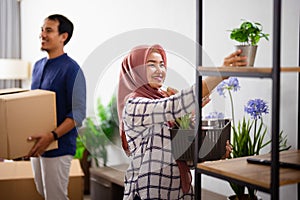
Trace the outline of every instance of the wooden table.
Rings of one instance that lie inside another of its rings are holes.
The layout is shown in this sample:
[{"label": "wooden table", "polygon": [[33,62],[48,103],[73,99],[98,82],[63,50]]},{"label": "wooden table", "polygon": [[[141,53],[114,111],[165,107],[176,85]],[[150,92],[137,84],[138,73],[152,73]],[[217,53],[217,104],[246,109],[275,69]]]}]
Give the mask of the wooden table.
[{"label": "wooden table", "polygon": [[[255,164],[251,164],[247,162],[247,157],[240,158],[231,159],[214,161],[200,163],[197,166],[199,171],[202,173],[227,180],[234,180],[254,186],[259,189],[263,191],[269,191],[271,186],[271,167],[269,166]],[[300,183],[300,170],[293,169],[287,168],[280,168],[280,186],[291,184]],[[280,153],[280,162],[288,162],[298,164],[300,164],[300,150],[291,150],[289,151],[284,151]],[[265,155],[253,156],[248,156],[262,159],[270,159],[271,154],[263,154]]]}]

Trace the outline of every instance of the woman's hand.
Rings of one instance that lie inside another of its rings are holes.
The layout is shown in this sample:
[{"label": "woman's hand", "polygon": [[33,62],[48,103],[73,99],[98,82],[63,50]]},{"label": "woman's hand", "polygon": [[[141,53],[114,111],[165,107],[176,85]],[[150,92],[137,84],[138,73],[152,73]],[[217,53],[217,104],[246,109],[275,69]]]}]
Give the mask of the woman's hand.
[{"label": "woman's hand", "polygon": [[174,88],[169,87],[168,86],[167,91],[168,96],[175,95],[173,94],[179,93],[177,92],[179,91]]},{"label": "woman's hand", "polygon": [[224,159],[232,157],[230,155],[233,149],[233,148],[230,143],[228,139],[226,142],[226,146],[225,149],[226,147],[226,152],[224,156],[221,158]]},{"label": "woman's hand", "polygon": [[247,64],[246,59],[248,58],[245,56],[239,56],[242,52],[243,51],[239,49],[228,56],[224,58],[223,66],[246,66]]},{"label": "woman's hand", "polygon": [[210,100],[209,95],[208,95],[202,98],[202,107],[203,107],[211,101],[211,98]]}]

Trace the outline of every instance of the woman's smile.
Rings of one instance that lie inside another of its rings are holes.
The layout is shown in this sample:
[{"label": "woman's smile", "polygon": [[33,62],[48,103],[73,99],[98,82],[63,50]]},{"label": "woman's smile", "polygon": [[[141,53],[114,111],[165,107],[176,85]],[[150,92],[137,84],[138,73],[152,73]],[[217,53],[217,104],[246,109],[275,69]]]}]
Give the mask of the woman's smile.
[{"label": "woman's smile", "polygon": [[161,87],[165,79],[166,75],[166,67],[162,58],[161,54],[156,52],[151,52],[153,53],[150,53],[147,59],[146,65],[147,71],[147,79],[150,86],[157,89]]}]

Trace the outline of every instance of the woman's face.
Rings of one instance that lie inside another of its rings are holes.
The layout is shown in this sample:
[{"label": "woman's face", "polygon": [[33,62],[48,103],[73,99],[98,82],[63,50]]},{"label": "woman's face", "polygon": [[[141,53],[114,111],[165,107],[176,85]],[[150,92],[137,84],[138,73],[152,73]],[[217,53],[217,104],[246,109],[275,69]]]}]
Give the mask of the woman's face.
[{"label": "woman's face", "polygon": [[166,69],[165,64],[160,53],[155,52],[151,52],[153,53],[150,53],[147,59],[146,64],[147,78],[148,82],[151,87],[159,89],[162,85],[165,79],[166,75]]}]

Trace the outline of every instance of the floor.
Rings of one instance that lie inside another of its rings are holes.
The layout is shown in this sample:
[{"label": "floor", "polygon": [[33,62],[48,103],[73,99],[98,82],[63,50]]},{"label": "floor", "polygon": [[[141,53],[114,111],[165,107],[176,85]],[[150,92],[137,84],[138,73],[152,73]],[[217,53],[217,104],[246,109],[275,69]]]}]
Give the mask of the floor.
[{"label": "floor", "polygon": [[[227,198],[225,196],[217,194],[207,190],[203,189],[202,190],[202,199],[205,200],[227,200]],[[91,200],[91,199],[90,195],[84,195],[84,199],[82,200]]]}]

